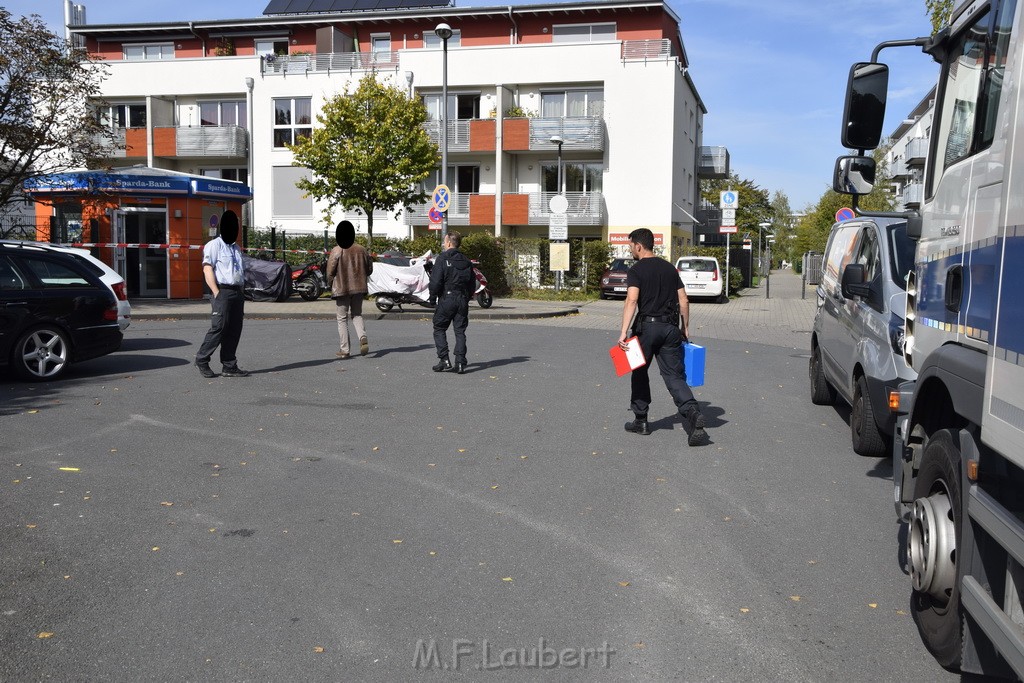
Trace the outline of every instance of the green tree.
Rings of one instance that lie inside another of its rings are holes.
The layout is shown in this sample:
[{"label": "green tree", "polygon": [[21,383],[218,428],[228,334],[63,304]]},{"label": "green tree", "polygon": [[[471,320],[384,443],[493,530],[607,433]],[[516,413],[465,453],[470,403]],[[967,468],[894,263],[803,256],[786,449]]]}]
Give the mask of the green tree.
[{"label": "green tree", "polygon": [[728,179],[701,180],[701,195],[704,200],[716,207],[720,204],[720,193],[730,189],[738,194],[738,206],[736,218],[736,224],[739,231],[757,230],[758,223],[771,219],[772,209],[768,192],[756,185],[753,181],[739,178],[734,172]]},{"label": "green tree", "polygon": [[934,34],[938,32],[947,25],[954,6],[954,0],[925,0],[926,11],[930,18]]},{"label": "green tree", "polygon": [[[373,239],[373,209],[394,210],[399,206],[426,202],[427,194],[419,186],[439,164],[438,147],[430,139],[423,125],[427,118],[426,109],[420,101],[409,98],[401,89],[385,85],[378,81],[374,72],[361,79],[354,93],[337,95],[326,102],[310,137],[290,147],[294,154],[293,165],[308,167],[313,176],[298,181],[297,186],[319,201],[325,201],[324,222],[331,225],[334,209],[357,210],[367,216],[368,238]],[[398,208],[396,218],[402,214]]]},{"label": "green tree", "polygon": [[[94,159],[106,156],[115,145],[113,131],[101,123],[89,100],[98,96],[101,84],[108,72],[82,51],[73,48],[63,39],[49,30],[38,15],[17,18],[0,6],[0,210],[21,200],[24,183],[38,177],[86,166]],[[0,227],[0,237],[7,237]]]}]

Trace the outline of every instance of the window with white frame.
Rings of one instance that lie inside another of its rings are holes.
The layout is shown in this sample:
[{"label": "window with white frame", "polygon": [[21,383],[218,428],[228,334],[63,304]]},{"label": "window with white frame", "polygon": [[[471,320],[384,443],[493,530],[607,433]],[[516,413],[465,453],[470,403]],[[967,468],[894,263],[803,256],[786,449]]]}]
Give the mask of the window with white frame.
[{"label": "window with white frame", "polygon": [[295,185],[298,180],[309,177],[310,172],[307,168],[287,166],[272,166],[271,209],[274,218],[309,217],[313,216],[313,199]]},{"label": "window with white frame", "polygon": [[274,37],[276,38],[257,39],[254,41],[255,53],[261,56],[283,56],[288,54],[289,44],[287,37]]},{"label": "window with white frame", "polygon": [[[450,120],[463,119],[473,119],[480,118],[480,110],[481,96],[479,92],[469,93],[454,93],[448,92],[448,116]],[[442,97],[440,93],[423,94],[422,99],[428,115],[428,120],[440,121],[443,117],[442,104]]]},{"label": "window with white frame", "polygon": [[[435,34],[433,30],[424,31],[423,38],[423,46],[427,49],[443,49],[443,40]],[[452,34],[448,40],[448,45],[449,49],[456,48],[461,46],[461,29],[453,29]]]},{"label": "window with white frame", "polygon": [[390,33],[383,33],[381,34],[371,34],[371,52],[376,55],[383,54],[389,55],[391,51],[391,37]]},{"label": "window with white frame", "polygon": [[145,44],[123,44],[123,60],[130,61],[157,60],[174,58],[174,47],[173,43],[149,43]]},{"label": "window with white frame", "polygon": [[[562,164],[563,180],[566,192],[580,192],[584,193],[601,192],[603,187],[603,164],[599,162],[567,161],[563,159]],[[542,164],[542,191],[559,193],[558,182],[558,162],[554,160]]]},{"label": "window with white frame", "polygon": [[300,138],[307,138],[312,135],[311,97],[299,98],[274,98],[273,147],[282,149],[288,145],[297,144]]},{"label": "window with white frame", "polygon": [[207,177],[219,179],[236,181],[248,184],[248,172],[246,168],[240,167],[230,167],[228,168],[212,168],[200,169],[200,175]]},{"label": "window with white frame", "polygon": [[115,104],[100,106],[97,111],[98,120],[103,125],[114,129],[137,128],[145,128],[147,124],[147,109],[145,104]]},{"label": "window with white frame", "polygon": [[552,43],[566,43],[612,41],[616,39],[616,23],[601,23],[599,24],[565,24],[552,26]]},{"label": "window with white frame", "polygon": [[228,101],[213,101],[199,102],[200,126],[239,126],[243,128],[247,128],[247,103],[243,100],[232,100]]},{"label": "window with white frame", "polygon": [[541,92],[541,108],[540,115],[545,118],[566,117],[602,117],[604,113],[604,100],[603,89],[575,89],[567,90]]}]

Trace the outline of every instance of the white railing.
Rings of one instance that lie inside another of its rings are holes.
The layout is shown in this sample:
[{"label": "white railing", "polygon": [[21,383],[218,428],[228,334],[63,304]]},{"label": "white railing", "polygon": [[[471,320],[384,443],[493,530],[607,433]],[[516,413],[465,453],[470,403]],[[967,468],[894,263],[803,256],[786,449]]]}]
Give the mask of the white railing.
[{"label": "white railing", "polygon": [[178,157],[247,157],[247,130],[237,125],[224,126],[178,127],[176,131],[176,151]]},{"label": "white railing", "polygon": [[266,75],[278,74],[283,75],[302,73],[328,73],[338,71],[346,72],[365,71],[398,68],[400,54],[396,51],[372,52],[322,53],[304,55],[284,55],[278,56],[268,55],[261,57],[261,72]]},{"label": "white railing", "polygon": [[664,61],[673,58],[672,52],[671,41],[667,39],[654,39],[650,40],[628,40],[622,41],[621,52],[622,61],[647,61],[652,60]]}]

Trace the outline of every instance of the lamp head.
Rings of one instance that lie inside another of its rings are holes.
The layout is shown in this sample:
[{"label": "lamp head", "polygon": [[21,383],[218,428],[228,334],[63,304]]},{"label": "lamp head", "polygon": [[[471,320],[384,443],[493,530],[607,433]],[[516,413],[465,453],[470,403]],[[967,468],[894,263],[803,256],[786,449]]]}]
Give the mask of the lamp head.
[{"label": "lamp head", "polygon": [[446,23],[441,23],[436,26],[434,31],[438,38],[446,42],[453,34],[451,27]]},{"label": "lamp head", "polygon": [[552,135],[549,141],[554,144],[558,145],[562,145],[564,141],[562,137],[557,135]]}]

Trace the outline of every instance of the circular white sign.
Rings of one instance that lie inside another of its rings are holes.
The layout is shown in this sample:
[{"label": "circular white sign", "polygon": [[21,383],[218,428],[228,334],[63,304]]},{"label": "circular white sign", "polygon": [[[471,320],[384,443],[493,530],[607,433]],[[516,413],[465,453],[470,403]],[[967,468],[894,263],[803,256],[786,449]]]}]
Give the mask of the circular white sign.
[{"label": "circular white sign", "polygon": [[564,195],[559,194],[552,197],[549,201],[549,208],[552,213],[557,214],[563,214],[567,211],[568,205],[568,201]]}]

